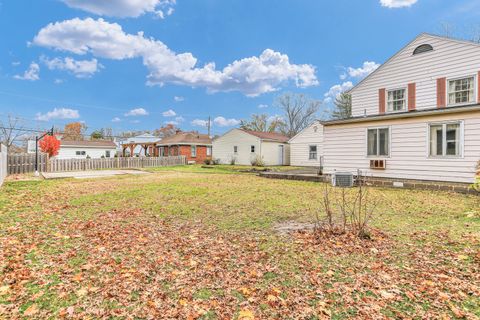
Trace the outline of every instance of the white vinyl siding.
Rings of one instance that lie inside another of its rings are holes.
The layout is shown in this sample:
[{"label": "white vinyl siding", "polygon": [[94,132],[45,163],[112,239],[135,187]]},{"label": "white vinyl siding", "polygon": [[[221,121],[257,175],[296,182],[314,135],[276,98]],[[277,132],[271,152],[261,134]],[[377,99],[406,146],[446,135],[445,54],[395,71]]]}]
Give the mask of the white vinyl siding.
[{"label": "white vinyl siding", "polygon": [[[324,173],[331,174],[335,171],[346,171],[354,173],[359,169],[363,170],[367,175],[391,178],[445,181],[471,183],[474,181],[476,166],[480,158],[480,111],[453,114],[379,121],[325,126],[324,133]],[[462,149],[463,157],[429,157],[429,125],[437,123],[456,123],[461,122],[463,127],[463,138]],[[367,129],[373,126],[390,128],[390,156],[386,161],[386,170],[380,170],[369,169],[369,158],[365,156],[365,144]]]},{"label": "white vinyl siding", "polygon": [[116,147],[108,148],[94,148],[82,146],[80,147],[66,147],[64,146],[59,149],[59,154],[54,158],[61,159],[84,159],[88,157],[94,159],[99,158],[106,157],[107,151],[110,151],[110,158],[114,157],[116,151]]},{"label": "white vinyl siding", "polygon": [[279,160],[279,145],[284,145],[284,159],[283,164],[287,165],[290,161],[290,149],[288,143],[283,143],[264,141],[239,129],[233,129],[213,141],[212,155],[213,159],[219,159],[221,164],[229,164],[232,158],[236,158],[236,164],[243,165],[251,165],[251,160],[258,155],[259,155],[267,166],[277,165],[281,164]]},{"label": "white vinyl siding", "polygon": [[[352,116],[371,115],[379,114],[378,100],[378,89],[383,88],[400,88],[405,87],[410,83],[416,83],[416,110],[435,109],[437,104],[437,91],[436,82],[438,78],[456,79],[468,77],[480,71],[480,44],[463,42],[426,35],[422,35],[398,53],[388,62],[379,68],[376,72],[366,79],[351,91],[352,101]],[[420,45],[426,43],[431,44],[435,50],[421,54],[412,55],[414,49]],[[476,89],[474,101],[478,101]]]},{"label": "white vinyl siding", "polygon": [[[311,125],[298,134],[289,141],[290,147],[290,162],[292,166],[308,166],[317,167],[320,165],[320,161],[323,154],[323,126],[317,121]],[[310,159],[310,146],[313,145],[317,146],[317,159]]]}]

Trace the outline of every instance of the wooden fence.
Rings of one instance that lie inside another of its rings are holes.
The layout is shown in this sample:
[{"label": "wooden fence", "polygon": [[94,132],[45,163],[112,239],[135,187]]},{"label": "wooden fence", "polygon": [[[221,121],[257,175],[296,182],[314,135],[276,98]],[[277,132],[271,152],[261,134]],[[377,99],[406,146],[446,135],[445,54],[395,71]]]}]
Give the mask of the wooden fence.
[{"label": "wooden fence", "polygon": [[[24,153],[26,154],[8,154],[8,174],[19,174],[30,173],[35,171],[35,154],[30,154]],[[47,167],[48,156],[47,154],[39,153],[38,158],[38,171],[42,172],[46,171]]]},{"label": "wooden fence", "polygon": [[0,144],[0,186],[2,185],[4,180],[8,173],[7,162],[7,147],[2,144]]},{"label": "wooden fence", "polygon": [[[57,172],[80,171],[93,170],[138,168],[186,165],[186,156],[156,157],[129,157],[90,159],[49,159],[45,154],[39,157],[39,171],[44,172]],[[24,154],[14,155],[8,155],[9,161],[8,170],[9,174],[34,172],[34,167],[35,155]]]}]

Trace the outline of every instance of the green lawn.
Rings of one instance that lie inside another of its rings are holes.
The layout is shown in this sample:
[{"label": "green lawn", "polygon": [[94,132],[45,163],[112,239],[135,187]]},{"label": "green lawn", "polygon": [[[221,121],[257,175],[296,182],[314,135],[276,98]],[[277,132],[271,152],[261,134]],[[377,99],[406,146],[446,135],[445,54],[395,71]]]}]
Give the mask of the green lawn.
[{"label": "green lawn", "polygon": [[287,221],[312,222],[318,212],[322,217],[322,184],[305,182],[265,179],[243,172],[247,167],[225,166],[203,169],[200,165],[152,169],[150,175],[113,177],[106,179],[8,182],[0,190],[0,318],[78,318],[141,319],[148,318],[235,319],[414,318],[480,318],[480,206],[478,197],[443,192],[371,189],[371,197],[379,200],[378,215],[373,222],[373,241],[353,239],[347,236],[317,239],[311,231],[284,236],[275,231],[276,224]]}]

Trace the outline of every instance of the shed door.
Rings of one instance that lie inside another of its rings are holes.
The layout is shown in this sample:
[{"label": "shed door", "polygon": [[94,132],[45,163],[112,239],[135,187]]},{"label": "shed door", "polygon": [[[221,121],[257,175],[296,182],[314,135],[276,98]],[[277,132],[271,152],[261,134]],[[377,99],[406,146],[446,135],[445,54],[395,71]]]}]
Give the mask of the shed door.
[{"label": "shed door", "polygon": [[279,145],[278,152],[278,164],[280,165],[284,165],[284,145]]}]

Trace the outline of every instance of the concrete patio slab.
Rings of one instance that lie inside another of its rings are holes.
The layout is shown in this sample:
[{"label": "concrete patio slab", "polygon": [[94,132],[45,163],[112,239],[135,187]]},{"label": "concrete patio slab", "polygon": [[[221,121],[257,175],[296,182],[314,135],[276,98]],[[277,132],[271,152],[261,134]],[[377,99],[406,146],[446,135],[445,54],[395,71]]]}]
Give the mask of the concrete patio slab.
[{"label": "concrete patio slab", "polygon": [[85,179],[96,178],[109,177],[119,175],[137,175],[148,174],[148,172],[137,170],[100,170],[96,171],[86,171],[64,172],[45,172],[41,175],[46,179],[61,179],[66,178]]}]

